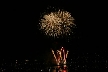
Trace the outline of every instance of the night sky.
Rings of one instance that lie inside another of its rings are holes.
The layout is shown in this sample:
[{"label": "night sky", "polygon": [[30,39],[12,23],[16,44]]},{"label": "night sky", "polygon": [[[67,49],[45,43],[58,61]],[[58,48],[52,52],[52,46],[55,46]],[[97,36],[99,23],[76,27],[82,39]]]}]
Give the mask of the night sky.
[{"label": "night sky", "polygon": [[[55,47],[59,47],[57,49],[62,46],[63,46],[71,52],[77,52],[75,53],[82,52],[88,52],[92,53],[93,52],[106,51],[107,37],[106,23],[103,22],[105,22],[104,17],[103,17],[105,13],[103,12],[105,11],[104,8],[106,7],[103,7],[98,4],[91,2],[83,2],[67,1],[68,0],[60,2],[61,1],[47,2],[46,3],[42,1],[34,2],[33,3],[29,2],[25,3],[27,2],[22,3],[12,4],[5,5],[3,6],[1,24],[1,41],[0,56],[4,58],[14,57],[15,58],[34,58],[36,57],[43,56],[44,52],[46,55],[46,53],[50,52],[51,48],[55,49]],[[58,8],[58,7],[63,9],[69,11],[75,19],[76,28],[74,28],[73,33],[68,39],[68,37],[64,36],[63,38],[56,39],[46,36],[41,32],[43,31],[39,31],[38,27],[40,16],[40,14],[44,12],[48,6],[53,6]],[[69,38],[69,42],[68,41]]]}]

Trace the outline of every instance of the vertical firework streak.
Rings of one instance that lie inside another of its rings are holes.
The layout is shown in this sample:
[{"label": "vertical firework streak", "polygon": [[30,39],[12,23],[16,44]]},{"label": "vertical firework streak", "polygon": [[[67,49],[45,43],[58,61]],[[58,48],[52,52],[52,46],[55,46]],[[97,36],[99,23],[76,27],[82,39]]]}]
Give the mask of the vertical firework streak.
[{"label": "vertical firework streak", "polygon": [[56,54],[55,56],[53,49],[52,52],[57,63],[57,61]]},{"label": "vertical firework streak", "polygon": [[56,54],[52,49],[52,52],[54,56],[55,60],[57,64],[58,65],[62,64],[66,64],[66,62],[67,56],[69,51],[68,50],[65,54],[65,51],[63,47],[62,46],[61,50],[57,50]]}]

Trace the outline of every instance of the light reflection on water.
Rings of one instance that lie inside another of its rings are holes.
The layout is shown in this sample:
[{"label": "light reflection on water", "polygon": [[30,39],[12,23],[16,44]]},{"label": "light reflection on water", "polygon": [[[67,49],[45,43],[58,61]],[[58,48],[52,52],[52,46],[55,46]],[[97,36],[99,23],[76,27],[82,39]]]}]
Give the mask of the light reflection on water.
[{"label": "light reflection on water", "polygon": [[69,72],[66,70],[62,70],[56,71],[58,70],[54,70],[49,72]]},{"label": "light reflection on water", "polygon": [[65,65],[63,66],[56,66],[52,67],[52,69],[48,72],[68,72],[67,66]]}]

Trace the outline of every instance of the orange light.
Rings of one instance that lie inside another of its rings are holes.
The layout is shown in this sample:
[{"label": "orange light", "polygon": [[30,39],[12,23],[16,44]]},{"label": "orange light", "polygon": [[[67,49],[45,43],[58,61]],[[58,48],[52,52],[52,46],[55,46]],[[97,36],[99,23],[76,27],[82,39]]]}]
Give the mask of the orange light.
[{"label": "orange light", "polygon": [[65,70],[63,70],[63,72],[68,72]]}]

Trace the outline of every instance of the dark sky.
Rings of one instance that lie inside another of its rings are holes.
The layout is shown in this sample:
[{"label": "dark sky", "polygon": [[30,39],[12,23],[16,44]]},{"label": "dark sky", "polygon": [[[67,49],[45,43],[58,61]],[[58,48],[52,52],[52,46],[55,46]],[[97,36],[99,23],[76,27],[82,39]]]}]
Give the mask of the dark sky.
[{"label": "dark sky", "polygon": [[[39,54],[43,54],[45,52],[50,51],[51,48],[64,46],[67,50],[68,49],[73,52],[76,51],[89,51],[89,52],[102,50],[106,48],[106,44],[107,38],[106,37],[107,32],[105,23],[104,19],[106,18],[103,18],[105,10],[103,9],[105,8],[103,5],[103,7],[98,4],[96,4],[92,2],[91,3],[85,2],[65,1],[59,2],[61,1],[51,2],[46,2],[46,3],[42,1],[41,2],[37,1],[39,2],[32,2],[34,3],[28,2],[6,5],[3,6],[2,16],[3,15],[2,19],[1,34],[1,46],[0,50],[1,52],[1,56],[5,55],[6,57],[11,56],[15,56],[13,55],[20,56],[27,56],[31,57],[31,56],[35,57],[36,56],[34,55],[39,56]],[[75,22],[77,26],[78,27],[73,30],[74,31],[73,35],[70,36],[72,37],[69,37],[70,42],[67,42],[67,37],[66,37],[59,39],[54,39],[44,35],[41,31],[38,30],[38,26],[37,26],[39,23],[40,14],[45,11],[48,6],[53,6],[61,8],[70,12],[75,19]],[[101,11],[103,12],[100,12]]]}]

